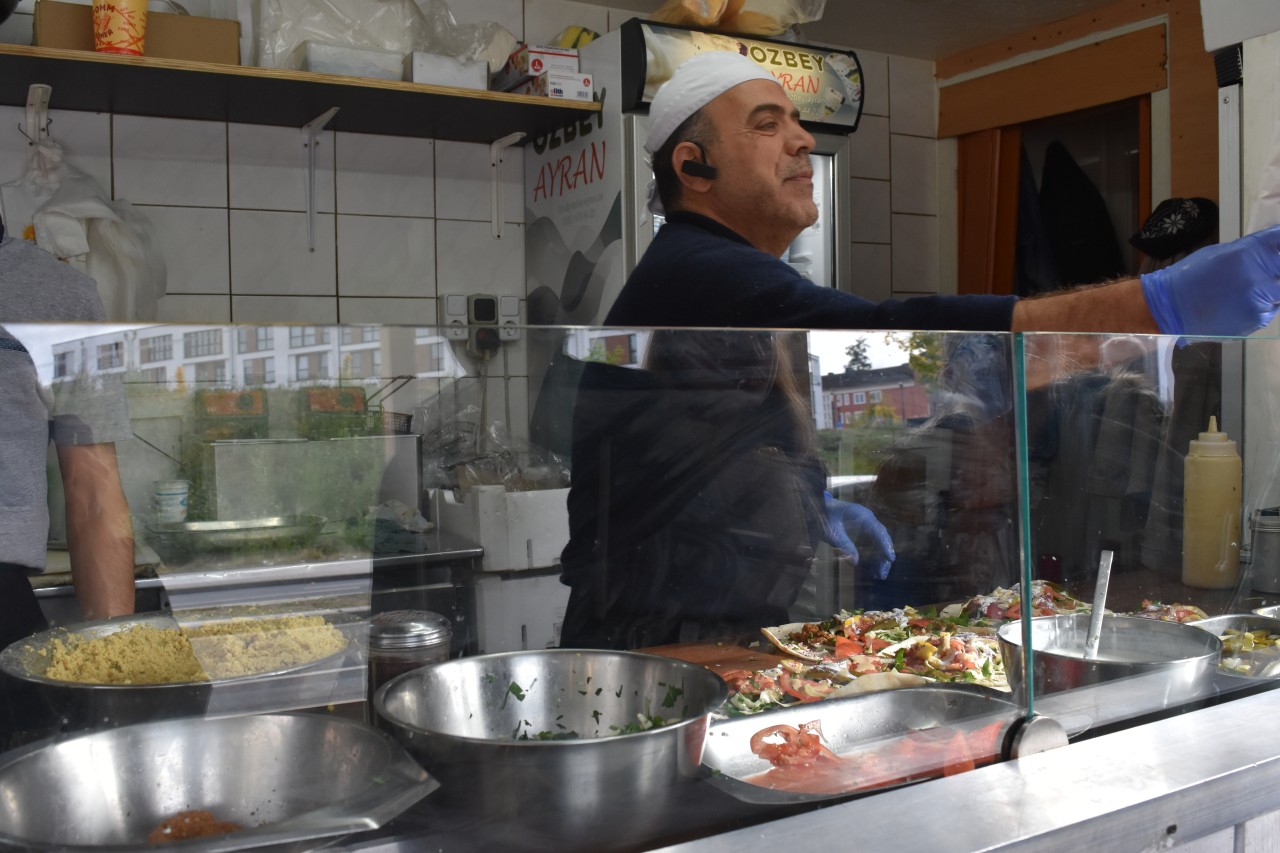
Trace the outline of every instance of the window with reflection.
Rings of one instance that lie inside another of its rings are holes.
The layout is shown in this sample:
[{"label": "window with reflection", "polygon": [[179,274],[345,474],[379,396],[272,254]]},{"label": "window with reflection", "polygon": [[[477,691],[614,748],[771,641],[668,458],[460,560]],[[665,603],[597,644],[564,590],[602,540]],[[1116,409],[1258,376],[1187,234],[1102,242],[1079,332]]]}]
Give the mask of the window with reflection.
[{"label": "window with reflection", "polygon": [[223,329],[217,328],[183,333],[183,351],[184,357],[189,359],[203,356],[218,355],[223,354]]},{"label": "window with reflection", "polygon": [[270,327],[241,327],[237,329],[238,347],[238,353],[253,353],[271,351],[274,346],[274,329]]},{"label": "window with reflection", "polygon": [[123,342],[116,341],[97,346],[97,369],[102,370],[116,369],[123,366]]},{"label": "window with reflection", "polygon": [[274,385],[276,381],[275,370],[275,359],[271,357],[246,359],[242,364],[243,368],[242,382],[245,386],[264,385]]},{"label": "window with reflection", "polygon": [[341,331],[341,344],[346,345],[365,343],[377,343],[380,338],[380,329],[376,326],[342,326]]},{"label": "window with reflection", "polygon": [[138,338],[138,346],[139,362],[144,364],[167,360],[173,357],[173,337],[170,333],[162,335],[144,336]]},{"label": "window with reflection", "polygon": [[301,382],[329,378],[329,354],[325,352],[316,352],[312,353],[292,355],[294,379]]},{"label": "window with reflection", "polygon": [[291,348],[298,348],[328,344],[330,340],[330,329],[326,327],[306,326],[289,328],[289,344]]}]

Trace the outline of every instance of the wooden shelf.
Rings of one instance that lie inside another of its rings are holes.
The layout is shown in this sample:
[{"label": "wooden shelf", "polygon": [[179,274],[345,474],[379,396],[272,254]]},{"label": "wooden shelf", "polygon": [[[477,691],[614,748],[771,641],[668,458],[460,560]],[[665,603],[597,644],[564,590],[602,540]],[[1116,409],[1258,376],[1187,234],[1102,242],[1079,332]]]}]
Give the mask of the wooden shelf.
[{"label": "wooden shelf", "polygon": [[0,44],[0,105],[25,106],[29,85],[42,82],[53,87],[50,108],[175,118],[300,127],[334,106],[341,108],[326,129],[341,131],[489,143],[518,130],[527,133],[524,143],[600,111],[600,105],[494,92],[293,71]]}]

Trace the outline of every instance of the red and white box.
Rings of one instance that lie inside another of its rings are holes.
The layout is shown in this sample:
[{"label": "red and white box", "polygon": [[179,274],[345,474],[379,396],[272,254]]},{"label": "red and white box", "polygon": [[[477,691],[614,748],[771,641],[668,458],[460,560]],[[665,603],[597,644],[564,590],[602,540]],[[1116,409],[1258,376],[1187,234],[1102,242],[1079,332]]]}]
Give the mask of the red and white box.
[{"label": "red and white box", "polygon": [[560,99],[586,101],[593,101],[593,82],[591,74],[583,73],[570,74],[553,72],[545,72],[534,77],[512,90],[512,94],[527,94]]},{"label": "red and white box", "polygon": [[522,45],[511,53],[503,67],[491,79],[490,88],[497,91],[511,91],[542,73],[549,72],[577,74],[579,70],[578,50],[574,48],[564,48],[542,45]]}]

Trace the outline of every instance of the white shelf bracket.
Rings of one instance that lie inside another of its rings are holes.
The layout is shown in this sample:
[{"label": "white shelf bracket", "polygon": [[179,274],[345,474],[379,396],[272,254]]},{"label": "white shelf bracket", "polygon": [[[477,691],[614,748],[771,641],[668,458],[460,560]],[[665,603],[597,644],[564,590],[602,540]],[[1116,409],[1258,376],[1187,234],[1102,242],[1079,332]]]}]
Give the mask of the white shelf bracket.
[{"label": "white shelf bracket", "polygon": [[25,128],[20,126],[20,130],[27,138],[31,144],[37,144],[49,138],[49,129],[48,108],[51,96],[52,87],[46,84],[31,84],[29,90],[26,105],[26,123]]},{"label": "white shelf bracket", "polygon": [[305,139],[304,146],[307,151],[307,183],[306,192],[308,245],[309,251],[315,252],[315,223],[316,211],[315,188],[316,153],[319,142],[319,135],[338,112],[339,107],[333,107],[303,126],[301,130]]},{"label": "white shelf bracket", "polygon": [[503,154],[506,149],[520,141],[527,135],[523,132],[514,132],[503,137],[492,143],[490,147],[491,171],[491,214],[492,234],[495,239],[501,239],[503,230],[502,175]]}]

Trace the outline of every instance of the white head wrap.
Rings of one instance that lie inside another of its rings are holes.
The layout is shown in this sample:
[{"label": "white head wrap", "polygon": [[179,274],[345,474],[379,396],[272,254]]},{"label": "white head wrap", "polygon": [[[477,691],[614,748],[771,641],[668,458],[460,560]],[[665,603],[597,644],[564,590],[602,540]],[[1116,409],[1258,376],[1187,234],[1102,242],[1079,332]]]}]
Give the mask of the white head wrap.
[{"label": "white head wrap", "polygon": [[[643,148],[651,155],[657,152],[679,126],[701,108],[729,89],[742,83],[757,79],[776,82],[775,78],[766,70],[741,54],[729,51],[710,51],[697,54],[680,65],[667,82],[663,84],[654,97],[649,112],[649,133]],[[664,212],[656,190],[656,184],[652,179],[648,185],[648,207],[654,213],[660,215]]]}]

